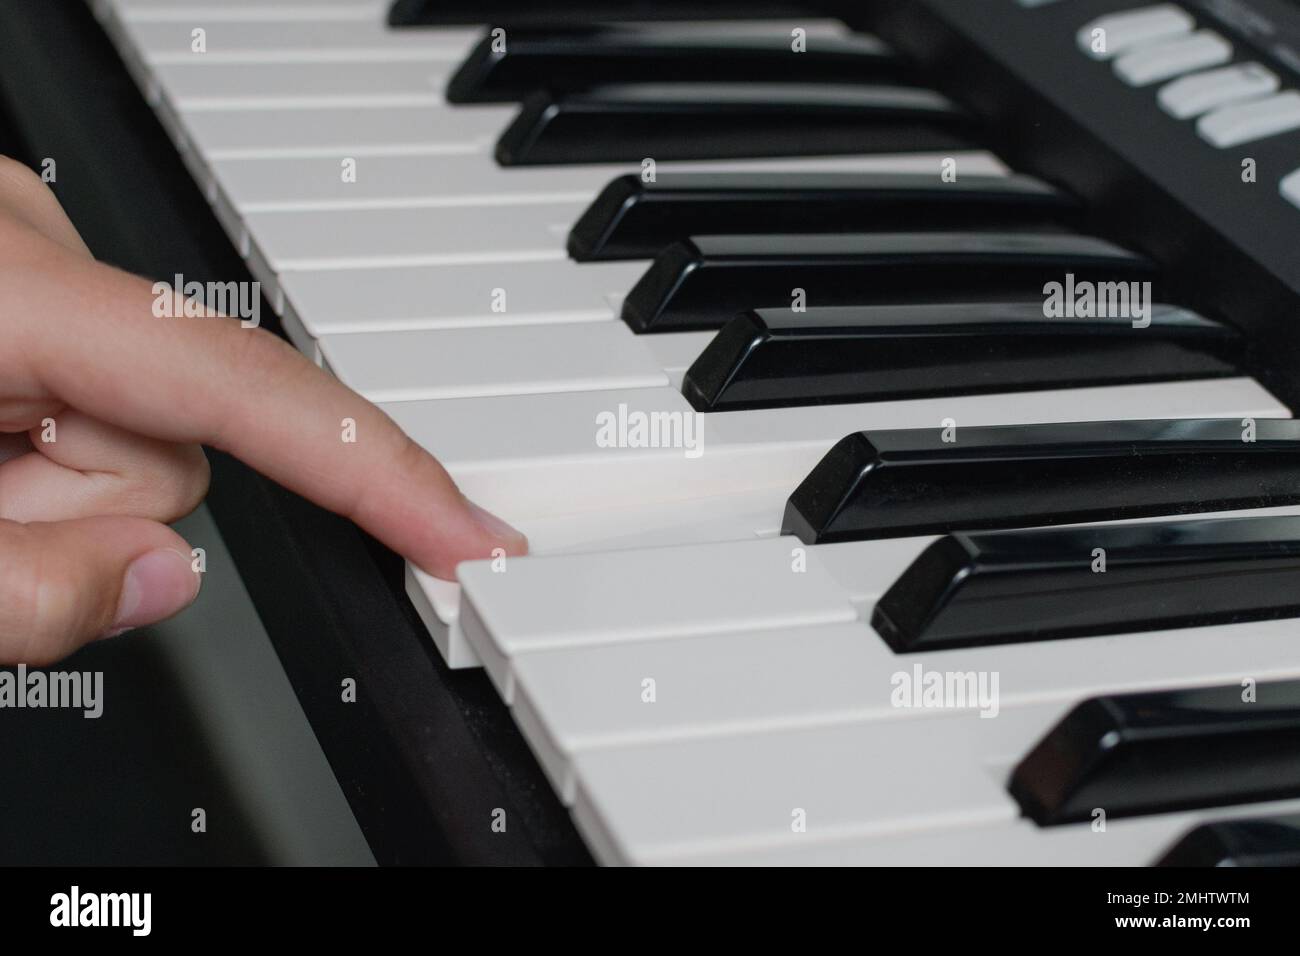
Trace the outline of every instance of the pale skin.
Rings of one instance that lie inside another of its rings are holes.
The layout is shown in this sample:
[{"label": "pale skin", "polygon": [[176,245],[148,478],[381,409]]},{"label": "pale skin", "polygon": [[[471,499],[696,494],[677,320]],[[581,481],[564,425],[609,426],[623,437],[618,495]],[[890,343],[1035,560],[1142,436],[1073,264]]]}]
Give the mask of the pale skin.
[{"label": "pale skin", "polygon": [[[26,167],[0,156],[0,664],[51,664],[93,640],[169,618],[194,601],[202,583],[191,559],[192,546],[167,525],[195,509],[206,493],[210,474],[200,444],[222,449],[303,496],[350,519],[426,572],[451,579],[459,561],[527,551],[523,535],[465,499],[441,465],[377,409],[271,334],[224,317],[155,318],[153,283],[95,261],[49,189]],[[346,419],[355,421],[355,443],[342,440]]]}]

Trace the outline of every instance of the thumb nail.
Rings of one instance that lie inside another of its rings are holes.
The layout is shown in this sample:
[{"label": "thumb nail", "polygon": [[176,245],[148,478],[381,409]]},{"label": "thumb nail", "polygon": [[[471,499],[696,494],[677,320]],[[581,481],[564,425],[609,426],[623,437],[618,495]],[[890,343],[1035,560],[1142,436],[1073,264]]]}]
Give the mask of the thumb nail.
[{"label": "thumb nail", "polygon": [[476,521],[489,535],[506,543],[515,543],[527,547],[527,539],[525,535],[500,518],[471,501],[467,501],[470,512]]},{"label": "thumb nail", "polygon": [[118,609],[109,634],[117,634],[128,629],[157,622],[172,616],[193,602],[197,596],[201,583],[200,576],[192,569],[190,556],[173,549],[158,549],[142,555],[130,564],[125,574]]}]

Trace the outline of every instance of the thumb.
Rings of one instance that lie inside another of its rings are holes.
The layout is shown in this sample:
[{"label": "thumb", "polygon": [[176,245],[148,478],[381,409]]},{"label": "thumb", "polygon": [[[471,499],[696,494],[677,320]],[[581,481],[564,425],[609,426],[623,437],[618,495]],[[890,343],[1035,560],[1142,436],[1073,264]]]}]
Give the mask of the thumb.
[{"label": "thumb", "polygon": [[96,517],[50,523],[0,521],[0,664],[51,664],[95,639],[168,618],[190,604],[198,594],[201,577],[192,570],[189,544],[166,525],[144,519],[125,517]]}]

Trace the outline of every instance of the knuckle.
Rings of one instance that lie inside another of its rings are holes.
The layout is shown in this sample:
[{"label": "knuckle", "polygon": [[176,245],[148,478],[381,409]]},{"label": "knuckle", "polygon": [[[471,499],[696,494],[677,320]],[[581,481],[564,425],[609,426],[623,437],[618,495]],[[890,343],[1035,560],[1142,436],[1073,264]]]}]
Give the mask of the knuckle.
[{"label": "knuckle", "polygon": [[166,520],[171,521],[189,514],[200,504],[206,495],[210,484],[210,466],[200,446],[187,446],[182,454],[182,466],[171,473],[170,494],[171,514]]},{"label": "knuckle", "polygon": [[168,523],[180,519],[194,510],[206,496],[210,481],[210,467],[201,448],[195,444],[169,449],[149,467],[143,469],[135,474],[127,486],[120,490],[117,496],[116,512]]}]

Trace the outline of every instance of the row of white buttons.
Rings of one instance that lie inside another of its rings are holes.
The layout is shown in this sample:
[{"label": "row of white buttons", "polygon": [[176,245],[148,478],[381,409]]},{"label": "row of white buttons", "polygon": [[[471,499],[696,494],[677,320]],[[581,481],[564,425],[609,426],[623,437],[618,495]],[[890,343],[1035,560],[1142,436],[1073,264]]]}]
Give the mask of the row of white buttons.
[{"label": "row of white buttons", "polygon": [[1203,139],[1222,149],[1300,128],[1300,93],[1289,91],[1277,92],[1280,84],[1276,74],[1256,62],[1211,69],[1227,62],[1232,57],[1232,45],[1218,34],[1208,30],[1193,31],[1196,24],[1190,15],[1175,4],[1162,4],[1100,18],[1086,25],[1077,35],[1078,46],[1094,60],[1114,60],[1114,71],[1124,82],[1136,87],[1171,80],[1157,95],[1163,109],[1180,120],[1199,116],[1197,131]]}]

